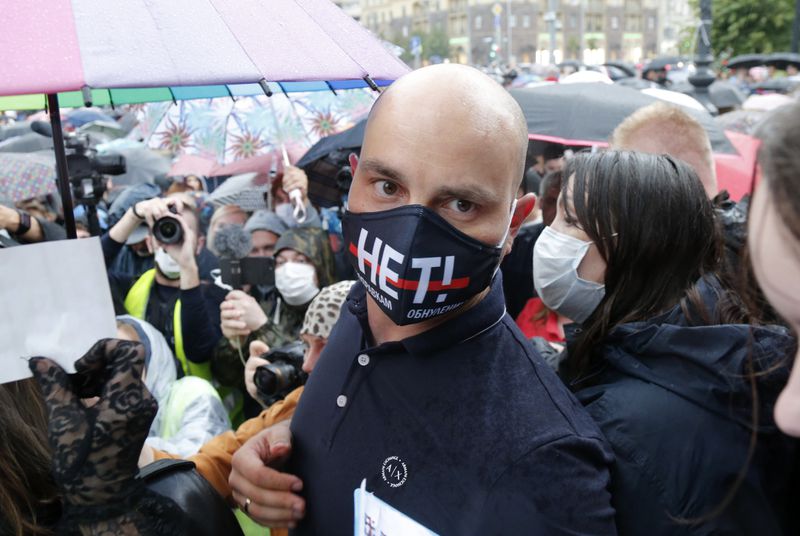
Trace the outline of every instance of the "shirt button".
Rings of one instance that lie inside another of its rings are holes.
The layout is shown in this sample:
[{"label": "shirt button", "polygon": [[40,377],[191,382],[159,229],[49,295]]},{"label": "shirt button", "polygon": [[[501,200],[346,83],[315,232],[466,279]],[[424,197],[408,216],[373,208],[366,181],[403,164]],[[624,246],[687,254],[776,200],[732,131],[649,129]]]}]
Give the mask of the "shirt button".
[{"label": "shirt button", "polygon": [[346,406],[347,402],[347,397],[344,395],[339,395],[337,398],[336,402],[338,407],[342,408]]},{"label": "shirt button", "polygon": [[358,363],[362,366],[366,366],[368,365],[370,361],[370,357],[366,354],[360,354],[358,357]]}]

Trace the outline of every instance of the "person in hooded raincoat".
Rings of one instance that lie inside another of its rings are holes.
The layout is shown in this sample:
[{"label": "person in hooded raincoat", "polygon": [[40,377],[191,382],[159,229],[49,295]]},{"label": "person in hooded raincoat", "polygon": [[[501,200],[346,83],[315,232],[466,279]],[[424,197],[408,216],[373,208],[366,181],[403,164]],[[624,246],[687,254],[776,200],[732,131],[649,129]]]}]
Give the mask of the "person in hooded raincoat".
[{"label": "person in hooded raincoat", "polygon": [[796,342],[783,327],[756,324],[735,293],[724,288],[717,277],[722,251],[713,208],[693,170],[670,156],[611,151],[603,153],[577,155],[567,165],[555,220],[538,241],[534,251],[534,276],[537,293],[548,306],[578,323],[567,328],[568,356],[561,367],[577,396],[600,427],[615,452],[611,492],[619,535],[727,534],[797,534],[797,443],[778,432],[770,411],[788,372],[783,360]]},{"label": "person in hooded raincoat", "polygon": [[187,376],[177,379],[177,361],[162,334],[147,322],[128,315],[118,316],[118,337],[141,342],[145,347],[145,362],[144,383],[159,404],[158,411],[153,421],[145,445],[184,457],[195,454],[205,442],[231,428],[227,413],[217,392],[209,382],[199,377]]},{"label": "person in hooded raincoat", "polygon": [[[334,283],[334,259],[327,235],[321,228],[297,227],[283,233],[275,246],[275,286],[277,290],[261,302],[241,291],[231,291],[221,306],[221,327],[225,337],[217,347],[212,364],[213,376],[225,386],[237,388],[244,392],[244,362],[251,342],[262,341],[272,348],[276,348],[299,339],[300,331],[308,305],[322,288]],[[246,415],[255,415],[260,410],[258,405],[249,404]]]}]

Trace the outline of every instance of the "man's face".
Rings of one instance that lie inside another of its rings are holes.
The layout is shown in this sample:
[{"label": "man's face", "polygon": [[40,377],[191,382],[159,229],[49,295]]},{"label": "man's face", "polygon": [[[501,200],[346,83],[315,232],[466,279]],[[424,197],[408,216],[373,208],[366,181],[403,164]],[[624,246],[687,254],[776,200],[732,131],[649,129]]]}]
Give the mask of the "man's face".
[{"label": "man's face", "polygon": [[304,359],[302,368],[307,374],[311,373],[327,343],[327,339],[319,336],[306,333],[302,333],[301,338],[305,345]]},{"label": "man's face", "polygon": [[557,203],[560,193],[560,185],[548,188],[540,201],[543,223],[546,225],[551,225],[557,214]]},{"label": "man's face", "polygon": [[251,233],[252,248],[249,257],[272,257],[274,254],[274,248],[279,238],[279,236],[271,232],[263,230],[256,230]]},{"label": "man's face", "polygon": [[[442,119],[449,112],[436,106],[424,106],[412,111],[393,100],[380,102],[369,124],[349,195],[349,209],[355,213],[383,211],[411,204],[419,204],[434,211],[462,232],[486,244],[495,245],[501,240],[509,224],[511,203],[517,187],[519,148],[512,143],[501,143],[491,139],[487,132],[476,129],[474,124],[460,124],[458,119],[449,122]],[[442,125],[447,125],[447,131],[442,131]]]},{"label": "man's face", "polygon": [[546,160],[544,164],[545,172],[546,173],[563,170],[564,164],[564,158],[562,157]]}]

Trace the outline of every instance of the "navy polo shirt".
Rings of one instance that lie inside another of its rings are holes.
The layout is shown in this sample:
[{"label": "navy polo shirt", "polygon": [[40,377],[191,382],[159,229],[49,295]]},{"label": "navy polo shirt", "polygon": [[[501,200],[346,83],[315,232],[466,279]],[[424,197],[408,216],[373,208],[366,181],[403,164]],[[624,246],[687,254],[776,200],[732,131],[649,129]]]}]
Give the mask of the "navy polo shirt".
[{"label": "navy polo shirt", "polygon": [[615,534],[614,514],[608,489],[612,454],[596,425],[551,369],[547,367],[505,311],[501,277],[497,275],[487,296],[470,310],[422,334],[401,341],[370,346],[365,289],[359,282],[353,287],[322,356],[308,382],[292,421],[293,451],[289,471],[303,479],[308,512],[293,535],[352,535],[354,519],[353,492],[365,478],[366,488],[387,503],[438,534]]}]

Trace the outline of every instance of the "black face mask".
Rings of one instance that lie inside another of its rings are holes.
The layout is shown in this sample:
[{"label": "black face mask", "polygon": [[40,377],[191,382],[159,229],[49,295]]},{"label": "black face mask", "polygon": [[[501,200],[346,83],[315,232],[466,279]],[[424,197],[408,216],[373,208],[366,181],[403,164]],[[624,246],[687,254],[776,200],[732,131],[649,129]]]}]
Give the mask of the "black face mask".
[{"label": "black face mask", "polygon": [[461,232],[433,211],[420,205],[408,205],[385,211],[365,213],[346,212],[342,220],[344,237],[349,259],[362,283],[374,300],[397,326],[420,322],[446,314],[461,307],[466,301],[487,288],[498,268],[502,250],[508,231],[498,246],[487,245]]}]

